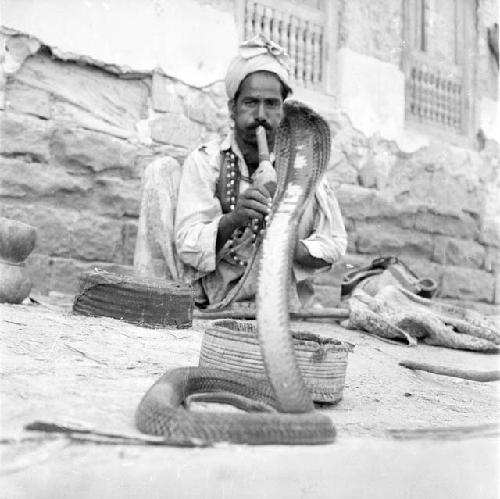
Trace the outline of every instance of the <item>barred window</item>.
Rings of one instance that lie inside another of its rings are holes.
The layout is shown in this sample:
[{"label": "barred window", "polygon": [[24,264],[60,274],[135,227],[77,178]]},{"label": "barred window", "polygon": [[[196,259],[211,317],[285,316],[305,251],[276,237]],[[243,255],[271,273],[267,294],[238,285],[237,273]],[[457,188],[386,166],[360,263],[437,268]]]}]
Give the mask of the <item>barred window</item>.
[{"label": "barred window", "polygon": [[474,63],[466,54],[466,49],[474,24],[473,0],[404,0],[404,46],[403,67],[406,79],[405,99],[406,103],[406,118],[408,122],[418,123],[459,134],[467,134],[470,126],[471,110],[473,100],[471,92],[470,66]]},{"label": "barred window", "polygon": [[294,84],[317,90],[324,90],[326,77],[325,72],[325,42],[326,20],[324,4],[321,0],[282,1],[264,0],[246,0],[244,12],[244,39],[250,38],[260,33],[282,46],[288,53],[290,57],[292,79]]}]

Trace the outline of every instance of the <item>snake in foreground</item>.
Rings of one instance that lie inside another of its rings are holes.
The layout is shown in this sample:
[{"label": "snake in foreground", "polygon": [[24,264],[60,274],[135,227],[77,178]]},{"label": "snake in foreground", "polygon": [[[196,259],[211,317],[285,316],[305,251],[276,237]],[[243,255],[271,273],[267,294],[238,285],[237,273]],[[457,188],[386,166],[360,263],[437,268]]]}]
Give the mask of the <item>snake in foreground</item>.
[{"label": "snake in foreground", "polygon": [[[306,106],[295,101],[286,101],[284,120],[278,130],[276,142],[276,168],[278,175],[278,183],[270,218],[262,244],[257,242],[249,267],[258,261],[260,265],[257,295],[257,331],[268,383],[238,373],[210,368],[187,367],[170,370],[159,379],[144,396],[136,410],[136,426],[143,432],[164,437],[166,445],[208,445],[214,442],[225,442],[255,444],[317,444],[333,442],[335,430],[329,417],[315,412],[310,392],[306,387],[296,360],[289,328],[288,293],[290,282],[290,271],[296,240],[297,227],[303,208],[311,199],[328,162],[330,149],[330,133],[328,125],[320,116]],[[189,411],[187,407],[190,397],[198,396],[207,400],[231,400],[233,405],[252,412],[242,413]],[[248,275],[248,268],[240,282]]]}]

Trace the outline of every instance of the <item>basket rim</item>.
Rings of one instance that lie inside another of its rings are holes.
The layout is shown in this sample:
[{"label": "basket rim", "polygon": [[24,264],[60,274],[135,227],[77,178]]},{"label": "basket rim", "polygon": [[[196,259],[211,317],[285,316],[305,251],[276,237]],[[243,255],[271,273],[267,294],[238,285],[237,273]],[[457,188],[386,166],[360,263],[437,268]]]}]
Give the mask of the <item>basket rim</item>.
[{"label": "basket rim", "polygon": [[[256,324],[249,321],[238,321],[234,319],[225,319],[216,321],[209,326],[205,328],[205,333],[209,336],[219,337],[234,341],[254,343],[258,341],[256,328]],[[343,351],[352,352],[355,347],[351,343],[334,338],[322,336],[318,334],[307,331],[297,330],[290,330],[295,345],[314,350],[321,348],[330,351]],[[251,326],[249,330],[238,330],[232,329],[226,326],[235,323],[244,326]]]},{"label": "basket rim", "polygon": [[192,294],[192,290],[191,286],[180,281],[168,280],[157,277],[111,272],[107,270],[96,267],[96,268],[82,272],[79,277],[80,283],[80,293],[96,286],[107,286],[139,292],[144,291],[154,291],[157,293],[167,292],[170,294]]}]

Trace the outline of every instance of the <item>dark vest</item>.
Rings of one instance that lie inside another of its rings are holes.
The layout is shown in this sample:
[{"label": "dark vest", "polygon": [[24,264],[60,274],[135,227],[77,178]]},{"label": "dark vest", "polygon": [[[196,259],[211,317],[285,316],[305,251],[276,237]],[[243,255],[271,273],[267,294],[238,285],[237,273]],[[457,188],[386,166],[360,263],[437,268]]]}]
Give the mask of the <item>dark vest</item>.
[{"label": "dark vest", "polygon": [[239,195],[239,186],[241,178],[241,174],[238,165],[238,157],[230,150],[220,152],[220,171],[216,191],[216,195],[220,202],[224,214],[231,212],[233,210]]}]

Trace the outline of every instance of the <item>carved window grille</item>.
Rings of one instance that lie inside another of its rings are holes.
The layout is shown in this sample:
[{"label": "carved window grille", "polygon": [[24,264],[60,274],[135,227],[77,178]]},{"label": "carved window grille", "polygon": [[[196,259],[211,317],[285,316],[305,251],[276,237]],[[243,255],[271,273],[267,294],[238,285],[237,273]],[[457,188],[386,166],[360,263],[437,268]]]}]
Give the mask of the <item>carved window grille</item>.
[{"label": "carved window grille", "polygon": [[261,33],[284,48],[290,56],[290,72],[293,83],[305,87],[319,89],[324,86],[325,78],[324,60],[325,16],[320,8],[305,8],[305,6],[292,3],[286,8],[286,2],[274,2],[270,0],[251,1],[247,0],[245,6],[244,38],[248,39]]},{"label": "carved window grille", "polygon": [[420,123],[456,133],[463,133],[467,132],[470,105],[468,96],[467,61],[463,55],[466,44],[467,30],[465,24],[467,20],[467,3],[474,3],[470,0],[405,0],[405,38],[404,67],[406,78],[406,117],[408,121]]},{"label": "carved window grille", "polygon": [[463,77],[459,67],[445,67],[441,64],[437,64],[422,54],[412,54],[408,64],[406,84],[406,114],[411,119],[415,119],[421,122],[428,122],[460,133],[463,128]]}]

